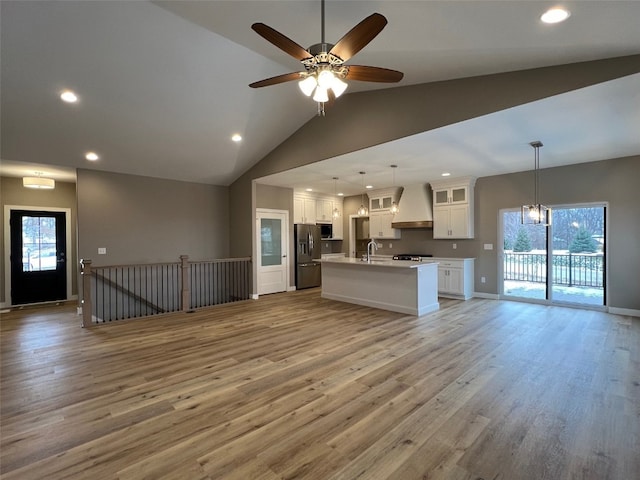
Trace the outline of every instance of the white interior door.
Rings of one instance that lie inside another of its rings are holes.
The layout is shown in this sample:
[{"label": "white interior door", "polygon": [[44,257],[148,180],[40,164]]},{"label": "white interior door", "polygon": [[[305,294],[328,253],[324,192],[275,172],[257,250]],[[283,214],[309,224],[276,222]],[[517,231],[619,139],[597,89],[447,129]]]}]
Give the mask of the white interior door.
[{"label": "white interior door", "polygon": [[256,239],[258,264],[257,273],[258,295],[287,291],[289,279],[288,211],[257,209]]}]

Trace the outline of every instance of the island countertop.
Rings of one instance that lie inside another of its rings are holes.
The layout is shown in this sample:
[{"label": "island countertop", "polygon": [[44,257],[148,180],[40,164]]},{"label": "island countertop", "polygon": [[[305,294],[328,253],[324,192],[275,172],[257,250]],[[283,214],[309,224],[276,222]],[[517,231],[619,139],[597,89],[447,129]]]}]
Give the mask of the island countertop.
[{"label": "island countertop", "polygon": [[325,298],[419,316],[439,309],[438,294],[437,262],[427,262],[405,261],[382,257],[374,257],[371,262],[363,261],[357,258],[332,258],[320,260],[322,264],[322,297]]},{"label": "island countertop", "polygon": [[328,263],[349,264],[364,267],[374,267],[397,268],[401,268],[405,269],[410,268],[417,268],[426,267],[432,265],[437,265],[438,261],[427,261],[395,260],[391,258],[381,257],[373,257],[370,262],[362,260],[358,258],[348,257],[340,257],[338,258],[326,258],[319,261],[323,263]]}]

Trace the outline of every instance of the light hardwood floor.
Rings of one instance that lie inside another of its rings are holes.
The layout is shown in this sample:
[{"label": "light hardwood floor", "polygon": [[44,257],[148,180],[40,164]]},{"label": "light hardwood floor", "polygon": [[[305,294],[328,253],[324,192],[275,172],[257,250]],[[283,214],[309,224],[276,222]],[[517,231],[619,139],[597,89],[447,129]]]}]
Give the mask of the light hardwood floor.
[{"label": "light hardwood floor", "polygon": [[251,480],[301,479],[602,480],[639,480],[640,476],[640,320],[592,311],[478,299],[465,302],[442,299],[441,311],[418,318],[321,299],[317,288],[185,314],[178,314],[83,329],[73,306],[22,310],[3,315],[1,322],[1,479],[122,479],[228,479]]}]

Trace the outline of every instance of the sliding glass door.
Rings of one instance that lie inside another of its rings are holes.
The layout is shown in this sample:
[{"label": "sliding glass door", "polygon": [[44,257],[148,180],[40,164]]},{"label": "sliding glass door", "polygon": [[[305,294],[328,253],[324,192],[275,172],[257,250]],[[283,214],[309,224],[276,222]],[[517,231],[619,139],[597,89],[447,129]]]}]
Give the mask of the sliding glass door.
[{"label": "sliding glass door", "polygon": [[599,205],[554,207],[552,213],[552,226],[521,225],[520,210],[501,211],[503,245],[501,258],[502,280],[502,295],[506,298],[523,299],[548,303],[573,304],[588,306],[602,306],[606,304],[605,293],[606,263],[605,250],[605,205]]}]

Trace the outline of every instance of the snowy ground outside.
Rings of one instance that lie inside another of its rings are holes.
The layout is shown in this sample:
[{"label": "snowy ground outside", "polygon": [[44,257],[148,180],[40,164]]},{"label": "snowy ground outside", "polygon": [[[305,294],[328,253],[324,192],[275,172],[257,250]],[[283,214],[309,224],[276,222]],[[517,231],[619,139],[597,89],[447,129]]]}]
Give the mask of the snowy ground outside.
[{"label": "snowy ground outside", "polygon": [[[553,301],[592,305],[604,305],[604,290],[601,288],[585,287],[572,287],[557,285],[553,285]],[[517,281],[504,281],[504,293],[505,295],[536,299],[545,299],[545,285],[540,283]]]}]

